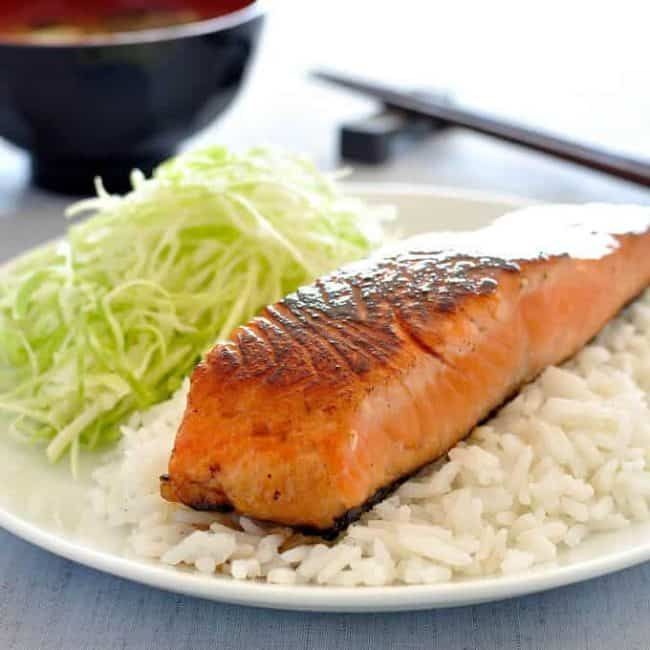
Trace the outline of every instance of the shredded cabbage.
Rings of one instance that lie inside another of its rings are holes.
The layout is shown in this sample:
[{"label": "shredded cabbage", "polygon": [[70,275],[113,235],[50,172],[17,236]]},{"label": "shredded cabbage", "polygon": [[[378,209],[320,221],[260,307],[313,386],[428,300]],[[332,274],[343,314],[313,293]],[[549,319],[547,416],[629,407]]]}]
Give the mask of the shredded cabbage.
[{"label": "shredded cabbage", "polygon": [[110,195],[97,182],[98,197],[76,203],[66,213],[71,216],[90,211],[94,216],[69,228],[66,239],[22,257],[0,276],[0,413],[10,414],[10,432],[28,440],[47,441],[47,457],[53,462],[69,451],[74,472],[80,449],[95,449],[119,438],[119,423],[130,413],[169,397],[207,348],[263,307],[339,264],[365,256],[379,241],[379,210],[342,195],[331,176],[322,175],[307,160],[257,148],[240,156],[217,147],[181,155],[162,164],[148,180],[139,171],[132,174],[133,191],[123,196]]}]

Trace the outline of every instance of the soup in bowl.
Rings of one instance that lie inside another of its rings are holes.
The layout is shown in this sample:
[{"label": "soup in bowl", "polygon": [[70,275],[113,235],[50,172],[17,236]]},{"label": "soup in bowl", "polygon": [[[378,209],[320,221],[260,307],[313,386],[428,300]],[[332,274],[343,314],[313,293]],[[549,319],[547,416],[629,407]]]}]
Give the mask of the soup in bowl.
[{"label": "soup in bowl", "polygon": [[0,39],[5,41],[59,44],[76,43],[110,37],[117,38],[122,33],[164,28],[217,18],[235,12],[253,4],[253,0],[222,0],[217,2],[209,0],[32,0],[27,3],[23,0],[5,0],[0,7]]}]

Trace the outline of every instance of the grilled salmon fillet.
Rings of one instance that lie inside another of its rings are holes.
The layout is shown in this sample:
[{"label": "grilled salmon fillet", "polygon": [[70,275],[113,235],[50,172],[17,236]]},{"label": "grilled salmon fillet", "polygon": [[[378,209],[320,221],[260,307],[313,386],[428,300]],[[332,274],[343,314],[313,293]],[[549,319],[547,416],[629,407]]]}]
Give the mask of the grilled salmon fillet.
[{"label": "grilled salmon fillet", "polygon": [[399,481],[444,454],[486,416],[545,368],[574,354],[650,282],[650,209],[620,206],[583,206],[555,208],[529,208],[474,233],[422,237],[405,241],[400,248],[341,269],[284,298],[232,333],[229,341],[215,346],[193,372],[187,406],[161,489],[163,497],[200,509],[234,509],[246,515],[314,531],[333,531],[342,526]]}]

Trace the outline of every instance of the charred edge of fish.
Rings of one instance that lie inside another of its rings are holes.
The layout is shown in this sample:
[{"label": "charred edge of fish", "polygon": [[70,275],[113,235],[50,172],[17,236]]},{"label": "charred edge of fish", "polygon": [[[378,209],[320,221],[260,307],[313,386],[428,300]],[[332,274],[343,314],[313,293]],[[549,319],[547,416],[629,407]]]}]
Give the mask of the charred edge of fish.
[{"label": "charred edge of fish", "polygon": [[191,502],[193,503],[185,504],[193,509],[199,511],[211,512],[224,513],[230,513],[234,511],[234,506],[229,503],[218,504],[207,502]]},{"label": "charred edge of fish", "polygon": [[383,500],[408,480],[414,476],[431,463],[427,463],[412,472],[401,477],[387,485],[380,488],[361,505],[350,509],[335,519],[333,527],[325,529],[321,529],[311,526],[297,526],[293,528],[303,534],[309,536],[317,536],[322,538],[327,541],[332,541],[351,524],[357,520],[366,512]]},{"label": "charred edge of fish", "polygon": [[[200,511],[223,513],[229,513],[234,511],[234,506],[229,503],[225,503],[217,504],[205,501],[199,501],[184,504],[195,510]],[[176,494],[171,494],[167,497],[164,493],[165,490],[171,488],[173,491],[173,484],[169,475],[165,473],[159,476],[160,483],[163,496],[166,500],[173,502],[181,503]]]}]

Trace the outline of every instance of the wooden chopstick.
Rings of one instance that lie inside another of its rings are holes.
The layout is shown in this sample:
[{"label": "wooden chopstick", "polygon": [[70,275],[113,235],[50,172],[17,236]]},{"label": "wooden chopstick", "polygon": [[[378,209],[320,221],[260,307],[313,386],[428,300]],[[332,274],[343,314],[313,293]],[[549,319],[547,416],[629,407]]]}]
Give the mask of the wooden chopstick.
[{"label": "wooden chopstick", "polygon": [[397,108],[422,116],[438,119],[450,125],[462,127],[568,161],[600,172],[645,186],[650,188],[650,162],[638,160],[520,125],[510,121],[501,119],[476,111],[458,107],[433,97],[403,92],[382,84],[331,72],[318,70],[313,73],[314,77],[380,100],[386,105]]}]

